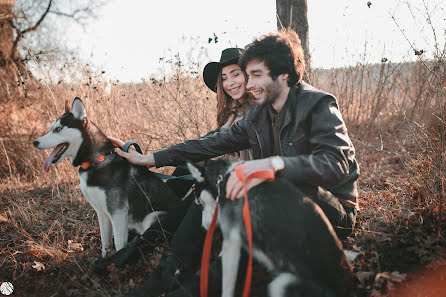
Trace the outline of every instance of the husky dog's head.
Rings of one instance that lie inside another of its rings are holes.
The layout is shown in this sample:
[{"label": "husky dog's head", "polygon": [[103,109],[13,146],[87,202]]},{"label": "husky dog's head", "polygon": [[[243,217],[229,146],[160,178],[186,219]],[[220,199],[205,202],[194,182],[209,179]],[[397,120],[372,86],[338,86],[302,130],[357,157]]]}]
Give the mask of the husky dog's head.
[{"label": "husky dog's head", "polygon": [[209,160],[204,168],[195,167],[192,163],[187,163],[187,166],[191,174],[195,180],[195,192],[196,198],[195,202],[202,207],[203,212],[202,217],[202,224],[207,230],[211,223],[215,206],[217,196],[225,197],[225,192],[224,185],[228,177],[228,174],[236,164],[231,164],[230,161],[222,159],[218,159],[216,160]]},{"label": "husky dog's head", "polygon": [[53,148],[55,148],[53,151],[44,162],[43,167],[44,171],[47,172],[51,164],[55,164],[67,157],[69,157],[72,163],[83,141],[83,131],[87,122],[85,108],[81,100],[77,97],[73,100],[71,108],[66,100],[65,105],[65,113],[52,124],[49,132],[36,140],[32,143],[37,149],[42,150]]}]

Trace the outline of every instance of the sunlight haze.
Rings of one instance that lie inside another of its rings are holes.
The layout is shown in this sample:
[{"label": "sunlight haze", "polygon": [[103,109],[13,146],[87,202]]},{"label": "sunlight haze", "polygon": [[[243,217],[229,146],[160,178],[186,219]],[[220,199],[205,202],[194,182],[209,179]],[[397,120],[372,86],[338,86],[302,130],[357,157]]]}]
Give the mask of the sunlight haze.
[{"label": "sunlight haze", "polygon": [[[81,28],[72,28],[70,39],[82,56],[91,60],[92,64],[105,70],[108,78],[124,81],[137,81],[159,71],[159,58],[170,58],[177,52],[183,57],[190,56],[202,65],[210,61],[218,60],[222,49],[235,46],[243,47],[255,37],[276,30],[275,1],[229,0],[222,2],[200,0],[182,1],[153,1],[135,0],[129,1],[115,0],[109,2],[100,13],[98,18],[90,23],[83,32]],[[308,0],[308,10],[310,45],[312,60],[312,67],[330,68],[356,64],[361,61],[379,63],[383,57],[395,62],[416,58],[408,41],[417,49],[435,49],[432,27],[426,25],[425,8],[422,1],[390,1],[382,0],[370,1],[370,8],[364,0],[340,0],[334,1]],[[444,30],[444,1],[425,1],[431,15],[433,26],[436,30],[437,43],[444,44],[445,35]],[[408,40],[402,34],[396,23],[401,27]],[[425,57],[432,57],[433,52],[427,52]],[[214,35],[219,39],[215,44]],[[394,14],[396,22],[391,19]]]}]

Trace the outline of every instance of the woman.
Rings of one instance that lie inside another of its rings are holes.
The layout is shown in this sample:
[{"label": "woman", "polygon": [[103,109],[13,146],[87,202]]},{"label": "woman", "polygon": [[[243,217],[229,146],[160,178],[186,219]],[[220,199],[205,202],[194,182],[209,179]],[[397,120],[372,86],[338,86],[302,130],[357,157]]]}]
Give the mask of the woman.
[{"label": "woman", "polygon": [[[246,75],[242,70],[238,64],[238,60],[242,50],[238,48],[229,48],[222,51],[220,62],[211,62],[206,65],[203,72],[204,83],[213,91],[217,93],[217,125],[222,129],[228,128],[234,123],[243,118],[249,106],[255,104],[255,99],[246,90]],[[249,155],[249,150],[240,151],[240,159],[245,160],[251,159]]]},{"label": "woman", "polygon": [[[186,275],[188,270],[190,281],[192,269],[199,264],[205,234],[201,229],[201,208],[193,202],[188,208],[186,215],[181,215],[179,210],[169,211],[165,223],[170,227],[168,231],[174,233],[168,252],[147,281],[140,287],[124,296],[142,296],[166,293],[178,279],[178,270]],[[254,98],[246,92],[246,76],[237,63],[242,51],[238,48],[229,48],[222,51],[220,62],[211,62],[206,65],[203,72],[204,83],[212,90],[217,93],[217,124],[219,128],[208,133],[205,137],[218,131],[229,127],[234,123],[243,118],[248,107],[255,103]],[[130,243],[129,246],[114,254],[120,264],[140,253]],[[190,188],[190,184],[175,180],[177,184],[170,184],[178,194]],[[153,242],[153,235],[156,228],[152,227],[144,233],[143,238],[148,241]],[[249,156],[248,149],[240,153],[241,159],[247,160]],[[110,138],[115,144],[121,147],[125,144],[118,139]],[[113,259],[106,264],[115,263]],[[187,201],[194,200],[187,197]],[[172,213],[172,218],[168,216]]]}]

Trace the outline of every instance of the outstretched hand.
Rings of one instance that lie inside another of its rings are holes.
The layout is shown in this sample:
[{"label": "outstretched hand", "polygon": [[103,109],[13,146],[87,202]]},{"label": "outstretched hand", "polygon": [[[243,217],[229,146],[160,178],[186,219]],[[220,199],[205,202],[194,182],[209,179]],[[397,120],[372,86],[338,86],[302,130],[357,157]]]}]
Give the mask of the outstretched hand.
[{"label": "outstretched hand", "polygon": [[114,151],[120,156],[127,159],[129,162],[135,165],[146,166],[150,168],[151,167],[155,166],[155,160],[153,156],[153,154],[145,155],[139,153],[133,148],[129,148],[128,152],[124,152],[121,148],[123,147],[125,143],[117,138],[109,137],[108,138],[113,144],[117,146]]},{"label": "outstretched hand", "polygon": [[[243,183],[238,178],[235,172],[232,171],[228,180],[226,184],[226,198],[233,200],[242,198],[244,196]],[[264,170],[273,170],[270,164],[269,159],[260,159],[256,160],[248,161],[244,163],[244,175],[245,177],[249,175],[254,172]],[[252,178],[248,180],[246,186],[248,191],[254,187],[268,180],[265,178]]]},{"label": "outstretched hand", "polygon": [[125,143],[125,142],[122,141],[122,140],[112,137],[108,137],[108,138],[113,144],[114,145],[117,147],[123,147]]}]

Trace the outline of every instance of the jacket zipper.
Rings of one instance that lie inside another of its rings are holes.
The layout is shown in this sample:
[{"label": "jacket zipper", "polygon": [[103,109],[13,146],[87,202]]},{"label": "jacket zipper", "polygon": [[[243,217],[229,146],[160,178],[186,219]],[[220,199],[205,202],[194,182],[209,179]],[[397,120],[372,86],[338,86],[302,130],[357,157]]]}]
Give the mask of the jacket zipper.
[{"label": "jacket zipper", "polygon": [[260,154],[262,158],[265,158],[264,153],[263,155],[262,144],[260,138],[255,126],[252,122],[251,120],[251,124],[253,127],[258,141],[260,149]]},{"label": "jacket zipper", "polygon": [[282,132],[285,127],[288,126],[291,121],[286,122],[288,123],[284,123],[286,124],[282,126],[279,131],[279,142],[280,152],[280,156],[284,155],[283,154],[282,147]]}]

